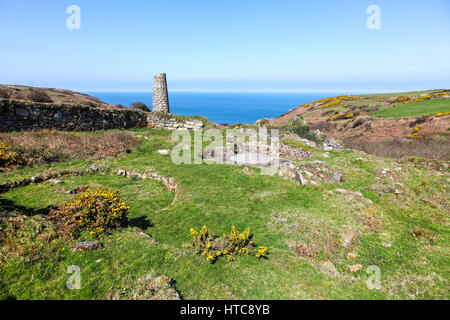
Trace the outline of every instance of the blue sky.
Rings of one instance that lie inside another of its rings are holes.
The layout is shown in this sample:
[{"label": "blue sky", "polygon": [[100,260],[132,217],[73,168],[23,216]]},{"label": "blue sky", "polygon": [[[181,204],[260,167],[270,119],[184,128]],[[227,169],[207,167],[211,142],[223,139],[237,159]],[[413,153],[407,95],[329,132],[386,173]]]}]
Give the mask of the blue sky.
[{"label": "blue sky", "polygon": [[[9,83],[97,91],[136,91],[151,90],[153,73],[167,72],[170,90],[207,91],[284,91],[363,92],[443,88],[450,88],[450,0],[369,0],[319,0],[315,1],[217,0],[111,1],[95,0],[47,1],[0,0],[0,83]],[[66,29],[67,7],[74,4],[81,8],[81,30]],[[370,30],[365,26],[369,15],[365,12],[369,5],[378,5],[381,9],[381,30]]]}]

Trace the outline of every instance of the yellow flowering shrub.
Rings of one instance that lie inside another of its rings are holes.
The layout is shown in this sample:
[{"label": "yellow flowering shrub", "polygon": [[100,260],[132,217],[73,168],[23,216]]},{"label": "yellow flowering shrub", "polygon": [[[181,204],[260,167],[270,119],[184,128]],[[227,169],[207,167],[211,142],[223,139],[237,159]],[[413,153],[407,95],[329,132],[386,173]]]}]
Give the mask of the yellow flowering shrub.
[{"label": "yellow flowering shrub", "polygon": [[69,232],[73,237],[74,232],[87,230],[92,235],[98,235],[108,229],[117,228],[127,223],[127,213],[131,208],[123,200],[116,191],[103,187],[96,190],[87,189],[86,191],[78,195],[70,201],[64,202],[59,210],[51,213],[51,218],[63,225],[65,230]]},{"label": "yellow flowering shrub", "polygon": [[319,107],[321,108],[326,108],[335,106],[340,105],[345,105],[346,103],[340,99],[335,97],[330,97],[332,98],[327,98],[316,101],[320,103],[325,103]]},{"label": "yellow flowering shrub", "polygon": [[419,139],[423,137],[417,133],[422,129],[423,129],[424,126],[423,125],[419,125],[415,127],[413,128],[415,129],[413,129],[411,134],[407,136],[409,137],[407,138],[414,139]]},{"label": "yellow flowering shrub", "polygon": [[19,163],[16,153],[11,151],[9,147],[3,143],[0,142],[0,167],[4,168],[9,166],[14,165]]},{"label": "yellow flowering shrub", "polygon": [[199,232],[193,228],[189,229],[193,239],[191,243],[193,248],[197,249],[199,254],[205,258],[207,262],[214,263],[222,256],[226,256],[230,262],[234,260],[236,255],[255,256],[258,258],[266,257],[267,247],[256,247],[252,239],[249,227],[241,234],[234,225],[230,234],[223,234],[223,238],[217,238],[213,236],[207,226],[204,226]]}]

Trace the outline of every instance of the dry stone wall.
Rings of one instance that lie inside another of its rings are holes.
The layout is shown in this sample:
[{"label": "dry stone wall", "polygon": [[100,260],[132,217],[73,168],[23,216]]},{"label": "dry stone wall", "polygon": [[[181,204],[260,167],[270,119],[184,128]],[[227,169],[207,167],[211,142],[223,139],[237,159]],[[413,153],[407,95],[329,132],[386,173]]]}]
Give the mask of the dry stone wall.
[{"label": "dry stone wall", "polygon": [[145,112],[137,109],[119,108],[97,108],[81,105],[39,103],[15,100],[0,99],[0,132],[47,129],[55,129],[67,131],[87,131],[113,129],[126,129],[152,127],[171,130],[184,130],[199,129],[203,127],[203,123],[199,122],[181,120],[173,115],[154,112]]}]

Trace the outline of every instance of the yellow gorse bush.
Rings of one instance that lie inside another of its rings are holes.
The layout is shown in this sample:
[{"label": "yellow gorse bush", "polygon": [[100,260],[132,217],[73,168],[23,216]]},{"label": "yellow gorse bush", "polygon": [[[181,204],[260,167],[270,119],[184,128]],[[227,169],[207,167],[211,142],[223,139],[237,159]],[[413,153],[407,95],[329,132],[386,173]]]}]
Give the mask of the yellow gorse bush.
[{"label": "yellow gorse bush", "polygon": [[19,162],[16,153],[11,151],[9,147],[5,144],[0,142],[0,167],[6,167],[20,163]]},{"label": "yellow gorse bush", "polygon": [[419,139],[423,137],[417,133],[422,129],[423,129],[424,126],[423,125],[419,125],[415,127],[414,128],[411,134],[409,135],[408,136],[409,139]]},{"label": "yellow gorse bush", "polygon": [[[316,101],[319,103],[325,103],[319,107],[322,108],[326,108],[335,106],[340,105],[346,105],[346,103],[342,100],[344,99],[339,99],[343,97],[341,97],[335,98],[337,97],[329,97],[331,98],[327,98]],[[347,100],[346,98],[345,100]]]},{"label": "yellow gorse bush", "polygon": [[131,208],[123,200],[116,191],[104,187],[92,191],[89,189],[67,202],[63,202],[62,208],[56,213],[64,219],[64,224],[73,230],[87,230],[93,235],[98,235],[108,229],[112,228],[116,228],[127,222],[127,213]]},{"label": "yellow gorse bush", "polygon": [[261,247],[257,248],[252,240],[252,236],[248,227],[242,234],[233,225],[230,235],[224,234],[222,238],[215,238],[211,235],[207,226],[204,226],[199,232],[193,228],[189,229],[193,239],[191,246],[197,249],[199,254],[205,258],[207,262],[213,263],[222,256],[226,256],[230,262],[234,260],[236,255],[251,256],[255,256],[258,258],[264,257],[267,251],[267,247]]}]

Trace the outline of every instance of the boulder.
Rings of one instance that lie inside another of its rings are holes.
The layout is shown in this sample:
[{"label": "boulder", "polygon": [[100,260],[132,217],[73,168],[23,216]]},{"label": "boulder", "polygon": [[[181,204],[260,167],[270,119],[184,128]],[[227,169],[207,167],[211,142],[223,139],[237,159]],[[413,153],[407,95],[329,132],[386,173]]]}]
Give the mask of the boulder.
[{"label": "boulder", "polygon": [[63,183],[61,182],[63,181],[56,179],[49,179],[51,180],[47,180],[52,184],[55,185]]},{"label": "boulder", "polygon": [[307,183],[307,181],[302,175],[299,171],[296,171],[296,179],[300,185],[306,185]]},{"label": "boulder", "polygon": [[340,172],[334,172],[333,177],[336,182],[342,182],[343,180],[343,174]]},{"label": "boulder", "polygon": [[351,272],[355,273],[361,270],[364,267],[360,264],[356,264],[354,265],[348,266],[348,268]]},{"label": "boulder", "polygon": [[339,276],[339,274],[336,267],[335,266],[331,261],[325,261],[320,264],[320,268],[323,272],[335,277]]},{"label": "boulder", "polygon": [[156,151],[161,155],[168,156],[169,154],[169,150],[165,149],[160,150]]},{"label": "boulder", "polygon": [[96,241],[87,241],[85,242],[81,242],[76,244],[72,246],[71,250],[72,252],[76,251],[80,251],[81,252],[99,249],[103,247],[102,244]]}]

